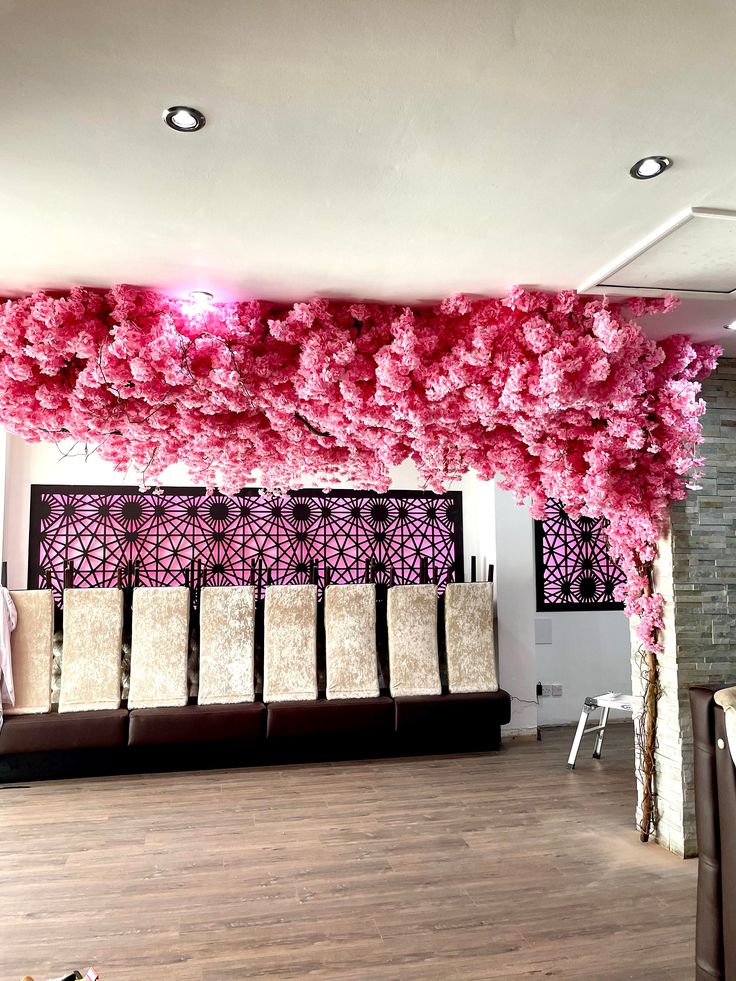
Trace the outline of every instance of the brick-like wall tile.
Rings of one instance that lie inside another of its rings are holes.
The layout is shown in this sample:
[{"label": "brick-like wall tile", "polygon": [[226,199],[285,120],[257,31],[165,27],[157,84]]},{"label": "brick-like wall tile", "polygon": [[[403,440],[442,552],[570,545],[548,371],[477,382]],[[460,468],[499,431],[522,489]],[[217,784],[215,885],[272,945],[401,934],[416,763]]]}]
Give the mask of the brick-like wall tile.
[{"label": "brick-like wall tile", "polygon": [[[657,764],[658,841],[681,856],[696,853],[693,776],[693,742],[688,695],[690,685],[713,682],[736,682],[736,359],[724,359],[701,390],[709,409],[702,420],[705,439],[699,454],[705,458],[700,491],[692,491],[688,500],[672,505],[669,537],[662,547],[656,580],[667,601],[665,651],[660,660],[660,680],[663,691],[659,704]],[[636,678],[632,660],[632,674],[636,691]]]}]

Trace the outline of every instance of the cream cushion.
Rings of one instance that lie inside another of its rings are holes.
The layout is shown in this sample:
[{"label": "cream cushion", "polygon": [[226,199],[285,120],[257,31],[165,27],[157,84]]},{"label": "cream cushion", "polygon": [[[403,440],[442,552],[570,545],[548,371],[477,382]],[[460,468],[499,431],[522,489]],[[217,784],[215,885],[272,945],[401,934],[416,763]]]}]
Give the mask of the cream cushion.
[{"label": "cream cushion", "polygon": [[254,590],[252,586],[203,587],[200,596],[199,704],[218,704],[251,702],[255,699],[254,676]]},{"label": "cream cushion", "polygon": [[264,639],[264,701],[310,700],[317,698],[316,641],[317,588],[313,585],[277,585],[266,588]]},{"label": "cream cushion", "polygon": [[59,703],[59,712],[66,712],[119,708],[121,699],[121,677],[123,610],[123,594],[121,590],[106,588],[65,589],[64,597],[63,662]]},{"label": "cream cushion", "polygon": [[395,696],[441,694],[437,639],[437,605],[436,586],[430,585],[398,586],[389,589],[387,611],[391,694]]},{"label": "cream cushion", "polygon": [[367,584],[329,586],[326,590],[324,606],[326,653],[326,694],[328,699],[376,697],[379,693],[376,644],[376,609],[375,586]]},{"label": "cream cushion", "polygon": [[724,710],[725,716],[726,731],[729,750],[736,766],[736,687],[729,688],[720,690],[714,693],[714,701]]},{"label": "cream cushion", "polygon": [[186,705],[188,701],[188,679],[187,675],[189,608],[189,589],[185,587],[138,587],[133,592],[133,612],[130,681],[128,704],[130,708],[142,708]]},{"label": "cream cushion", "polygon": [[462,693],[497,691],[498,687],[494,642],[493,605],[493,583],[488,582],[448,584],[445,595],[445,620],[448,684],[451,692]]},{"label": "cream cushion", "polygon": [[51,705],[52,648],[54,613],[54,602],[51,590],[29,590],[25,591],[11,591],[11,596],[17,612],[17,625],[11,636],[11,655],[15,697],[15,705],[2,708],[7,715],[49,712]]}]

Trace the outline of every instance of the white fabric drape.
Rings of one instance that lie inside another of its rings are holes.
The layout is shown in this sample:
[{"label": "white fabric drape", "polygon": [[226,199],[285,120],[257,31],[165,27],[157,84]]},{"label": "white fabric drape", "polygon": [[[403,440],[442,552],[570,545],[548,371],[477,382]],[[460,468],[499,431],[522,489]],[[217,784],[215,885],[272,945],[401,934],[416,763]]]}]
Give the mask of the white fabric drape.
[{"label": "white fabric drape", "polygon": [[0,587],[0,702],[12,706],[15,700],[12,665],[10,634],[15,629],[17,622],[17,612],[9,591],[6,587]]},{"label": "white fabric drape", "polygon": [[2,730],[3,722],[3,714],[2,707],[3,703],[13,707],[15,699],[12,666],[10,634],[15,628],[17,621],[17,615],[14,603],[7,588],[0,586],[0,730]]}]

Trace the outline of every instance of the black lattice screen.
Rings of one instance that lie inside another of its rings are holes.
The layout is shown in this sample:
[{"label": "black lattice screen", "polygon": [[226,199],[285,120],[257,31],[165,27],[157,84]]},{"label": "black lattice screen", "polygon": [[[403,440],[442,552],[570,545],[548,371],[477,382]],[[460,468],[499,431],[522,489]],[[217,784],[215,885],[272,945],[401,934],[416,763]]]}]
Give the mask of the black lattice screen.
[{"label": "black lattice screen", "polygon": [[307,582],[311,561],[316,561],[322,577],[327,564],[334,583],[363,581],[368,561],[377,580],[386,582],[392,570],[398,583],[419,583],[422,560],[443,584],[453,570],[457,579],[463,579],[462,520],[462,495],[458,492],[437,495],[427,492],[400,491],[380,494],[352,491],[299,491],[277,499],[250,488],[232,499],[218,494],[207,496],[202,489],[168,488],[159,496],[126,488],[34,485],[31,490],[31,509],[28,584],[31,589],[43,585],[45,570],[50,569],[57,603],[61,604],[64,560],[74,562],[76,586],[113,586],[118,567],[128,562],[139,562],[141,585],[180,585],[193,561],[201,563],[212,586],[248,582],[253,563],[260,563],[274,583]]},{"label": "black lattice screen", "polygon": [[581,518],[575,521],[567,515],[559,501],[548,500],[544,520],[535,522],[537,611],[616,610],[623,608],[623,604],[614,599],[614,588],[625,581],[624,573],[607,552],[604,519]]}]

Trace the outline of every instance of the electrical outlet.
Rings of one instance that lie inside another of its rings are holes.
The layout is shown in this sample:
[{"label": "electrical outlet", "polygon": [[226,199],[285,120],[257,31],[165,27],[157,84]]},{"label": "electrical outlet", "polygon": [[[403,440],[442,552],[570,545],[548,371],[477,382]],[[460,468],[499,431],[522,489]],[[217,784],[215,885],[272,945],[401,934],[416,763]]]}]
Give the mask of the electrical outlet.
[{"label": "electrical outlet", "polygon": [[552,697],[561,697],[563,692],[562,684],[554,684],[550,686],[551,692]]},{"label": "electrical outlet", "polygon": [[552,694],[552,686],[543,684],[541,687],[541,697],[550,697]]}]

